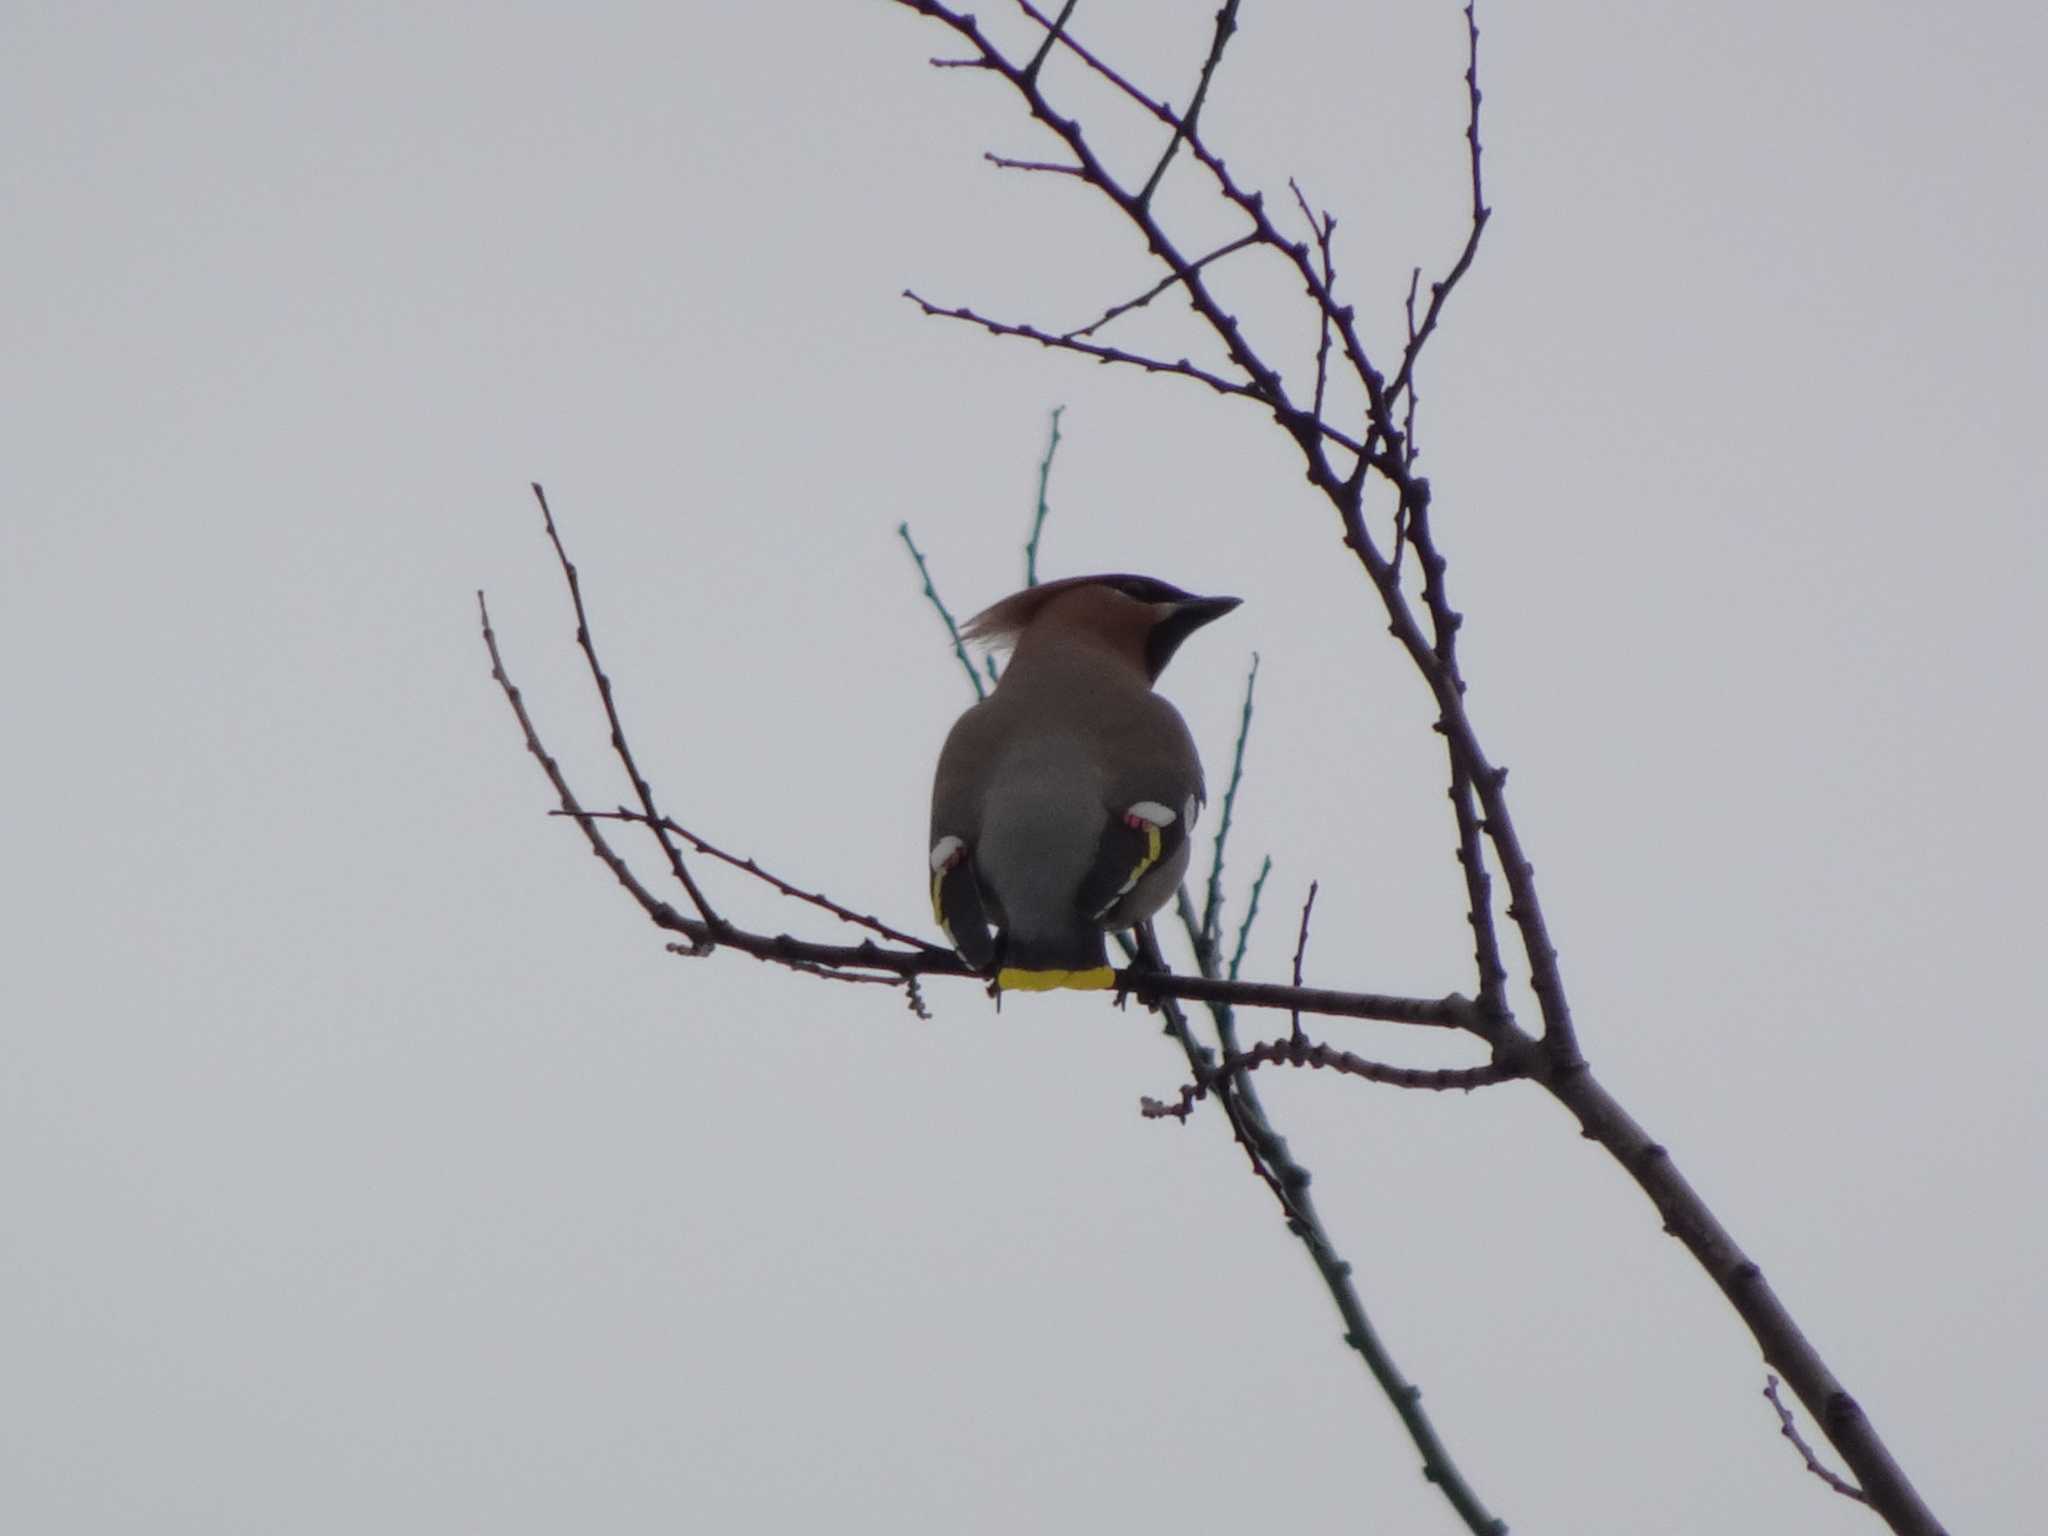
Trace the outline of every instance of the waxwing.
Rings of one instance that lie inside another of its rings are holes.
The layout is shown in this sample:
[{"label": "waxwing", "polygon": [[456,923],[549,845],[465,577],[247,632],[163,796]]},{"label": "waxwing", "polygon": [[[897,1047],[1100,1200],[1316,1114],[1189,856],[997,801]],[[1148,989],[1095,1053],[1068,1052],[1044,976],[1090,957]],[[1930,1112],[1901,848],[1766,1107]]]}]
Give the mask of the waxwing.
[{"label": "waxwing", "polygon": [[934,780],[929,864],[934,915],[964,959],[1003,989],[1106,988],[1114,983],[1104,937],[1148,918],[1174,895],[1190,859],[1189,838],[1205,797],[1201,763],[1181,714],[1152,687],[1176,649],[1191,633],[1239,605],[1234,597],[1197,597],[1149,577],[1110,573],[1039,584],[1007,597],[970,620],[961,633],[969,641],[1013,650],[994,692],[960,717],[942,748]]}]

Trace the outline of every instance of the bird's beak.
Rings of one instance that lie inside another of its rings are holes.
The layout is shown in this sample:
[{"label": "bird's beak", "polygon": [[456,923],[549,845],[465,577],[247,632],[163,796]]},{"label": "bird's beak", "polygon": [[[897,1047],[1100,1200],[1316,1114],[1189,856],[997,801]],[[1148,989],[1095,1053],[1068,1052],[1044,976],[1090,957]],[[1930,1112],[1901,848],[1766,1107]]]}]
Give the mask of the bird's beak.
[{"label": "bird's beak", "polygon": [[1173,617],[1180,625],[1183,635],[1224,616],[1239,606],[1242,600],[1236,597],[1221,596],[1190,599],[1176,605]]},{"label": "bird's beak", "polygon": [[1235,597],[1194,597],[1174,603],[1153,626],[1146,645],[1146,664],[1149,675],[1155,681],[1182,642],[1196,630],[1234,610],[1242,601]]}]

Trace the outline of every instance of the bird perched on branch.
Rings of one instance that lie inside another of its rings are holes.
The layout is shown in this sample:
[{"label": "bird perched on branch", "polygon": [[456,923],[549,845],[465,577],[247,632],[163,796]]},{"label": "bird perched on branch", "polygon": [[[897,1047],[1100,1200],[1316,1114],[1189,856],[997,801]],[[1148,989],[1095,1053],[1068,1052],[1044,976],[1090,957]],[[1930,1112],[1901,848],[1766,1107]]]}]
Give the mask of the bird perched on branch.
[{"label": "bird perched on branch", "polygon": [[1181,715],[1152,686],[1187,636],[1238,606],[1239,598],[1194,596],[1152,577],[1114,574],[1070,578],[1026,588],[970,619],[962,638],[1013,650],[993,694],[961,715],[941,750],[933,788],[930,873],[934,914],[961,956],[979,972],[993,968],[999,990],[1106,989],[1115,981],[1104,942],[1107,933],[1131,928],[1158,910],[1178,888],[1189,859],[1189,837],[1206,795],[1198,753]]}]

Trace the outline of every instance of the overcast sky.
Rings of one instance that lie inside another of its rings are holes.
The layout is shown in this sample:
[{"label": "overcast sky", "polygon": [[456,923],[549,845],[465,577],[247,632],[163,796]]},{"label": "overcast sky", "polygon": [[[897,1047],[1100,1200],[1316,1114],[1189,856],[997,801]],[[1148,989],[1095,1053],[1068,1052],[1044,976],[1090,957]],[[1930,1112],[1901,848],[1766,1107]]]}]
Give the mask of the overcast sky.
[{"label": "overcast sky", "polygon": [[[1320,879],[1311,981],[1426,996],[1469,985],[1469,945],[1428,705],[1282,436],[1241,404],[920,318],[900,289],[1066,329],[1149,282],[1143,249],[1078,187],[981,163],[1050,149],[991,78],[925,67],[947,37],[891,5],[17,4],[0,14],[0,478],[5,964],[0,973],[0,1526],[30,1532],[1456,1530],[1220,1120],[1142,1122],[1183,1068],[1146,1018],[1086,995],[988,1002],[970,985],[933,985],[929,1023],[887,989],[832,986],[734,957],[676,959],[561,823],[488,675],[474,615],[480,585],[547,739],[593,803],[622,797],[526,483],[545,482],[579,561],[625,715],[668,810],[706,834],[920,932],[929,764],[966,691],[894,533],[908,519],[960,611],[1013,589],[1049,410],[1066,405],[1044,570],[1138,570],[1246,602],[1186,646],[1165,680],[1220,775],[1251,654],[1263,667],[1229,890],[1275,861],[1249,970],[1283,978],[1303,891]],[[2048,1388],[2038,767],[2048,749],[2042,16],[2035,7],[1489,5],[1483,9],[1489,237],[1422,375],[1421,440],[1460,607],[1474,719],[1510,782],[1592,1062],[1744,1241],[1953,1531],[2017,1530],[2032,1517]],[[1534,1089],[1436,1097],[1277,1071],[1263,1084],[1375,1318],[1479,1494],[1519,1532],[1871,1532],[1778,1437],[1754,1344],[1624,1175]],[[1462,18],[1441,0],[1317,6],[1249,0],[1205,121],[1235,171],[1281,198],[1289,175],[1338,216],[1338,262],[1374,346],[1395,342],[1409,267],[1441,268],[1463,237]],[[1182,100],[1209,39],[1209,4],[1088,0],[1077,26],[1163,95]],[[1314,338],[1283,288],[1244,288],[1241,317],[1298,371]],[[1466,1045],[1333,1022],[1332,1044],[1407,1062],[1471,1061]],[[706,874],[740,919],[832,937],[824,919]],[[1162,302],[1126,336],[1187,352],[1184,309]],[[1168,203],[1196,232],[1222,228],[1184,166]],[[1099,119],[1128,165],[1150,141]]]}]

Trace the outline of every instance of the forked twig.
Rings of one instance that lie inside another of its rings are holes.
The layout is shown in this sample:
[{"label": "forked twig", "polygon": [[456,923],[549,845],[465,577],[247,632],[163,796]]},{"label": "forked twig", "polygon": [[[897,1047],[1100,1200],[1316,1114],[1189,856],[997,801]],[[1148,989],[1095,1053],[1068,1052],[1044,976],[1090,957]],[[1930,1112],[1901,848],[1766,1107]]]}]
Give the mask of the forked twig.
[{"label": "forked twig", "polygon": [[[737,869],[770,886],[779,893],[814,906],[851,925],[862,927],[890,940],[937,954],[952,953],[916,936],[900,930],[871,915],[859,913],[820,893],[796,886],[759,865],[753,858],[737,856],[717,846],[665,815],[659,821],[662,829],[685,840],[697,851]],[[552,815],[574,815],[590,820],[607,820],[646,823],[646,815],[622,807],[610,812],[583,812],[555,811]]]},{"label": "forked twig", "polygon": [[[578,574],[566,551],[542,486],[536,482],[530,488],[543,513],[545,531],[555,550],[569,592],[577,623],[576,639],[587,660],[610,727],[610,741],[650,821],[658,816],[648,782],[640,770],[629,745],[616,705],[612,684],[598,657],[582,595]],[[675,845],[657,825],[654,833],[668,860],[671,872],[687,893],[713,943],[721,937],[725,924],[709,905]]]}]

